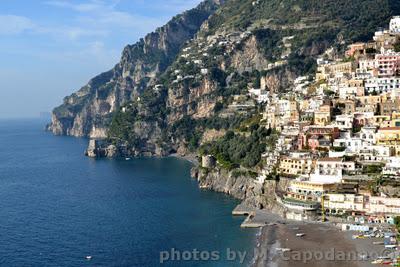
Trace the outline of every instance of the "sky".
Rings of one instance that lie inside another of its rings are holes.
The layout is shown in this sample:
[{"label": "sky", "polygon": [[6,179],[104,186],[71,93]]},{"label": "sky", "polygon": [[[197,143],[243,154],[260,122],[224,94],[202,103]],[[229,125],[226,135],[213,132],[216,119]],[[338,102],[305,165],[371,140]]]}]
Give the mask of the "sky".
[{"label": "sky", "polygon": [[178,13],[196,6],[201,0],[69,0],[0,0],[0,118],[17,118],[38,117],[41,112],[49,112],[56,106],[62,103],[64,97],[76,91],[96,75],[112,68],[119,60],[122,50],[125,45],[134,43],[146,34],[161,26]]}]

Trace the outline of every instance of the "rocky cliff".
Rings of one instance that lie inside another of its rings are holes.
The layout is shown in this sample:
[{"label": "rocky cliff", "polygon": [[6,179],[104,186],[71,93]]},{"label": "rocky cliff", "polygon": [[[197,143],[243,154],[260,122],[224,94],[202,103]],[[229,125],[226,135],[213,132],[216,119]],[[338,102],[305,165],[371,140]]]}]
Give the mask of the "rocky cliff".
[{"label": "rocky cliff", "polygon": [[227,194],[237,199],[242,200],[246,207],[257,209],[267,209],[278,214],[284,214],[285,208],[277,202],[276,196],[276,192],[282,191],[286,190],[290,183],[288,180],[284,179],[280,181],[268,180],[261,184],[255,179],[249,178],[249,176],[244,174],[240,175],[234,171],[228,171],[218,167],[210,169],[199,167],[194,167],[191,172],[191,176],[199,181],[199,185],[202,189],[206,189]]},{"label": "rocky cliff", "polygon": [[217,0],[206,0],[197,7],[175,17],[164,26],[149,34],[135,44],[126,46],[123,51],[120,62],[111,70],[95,77],[77,92],[65,98],[63,104],[53,110],[52,121],[47,129],[58,135],[87,136],[97,138],[103,138],[107,136],[107,130],[113,114],[123,105],[141,94],[150,84],[154,84],[156,77],[165,70],[173,61],[185,42],[189,41],[199,30],[203,22],[217,9],[221,2]]}]

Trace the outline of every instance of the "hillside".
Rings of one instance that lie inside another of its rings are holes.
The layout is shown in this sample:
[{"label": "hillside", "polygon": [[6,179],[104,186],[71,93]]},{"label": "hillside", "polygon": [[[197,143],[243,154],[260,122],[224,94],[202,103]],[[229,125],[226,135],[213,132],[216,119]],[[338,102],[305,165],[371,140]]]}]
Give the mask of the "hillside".
[{"label": "hillside", "polygon": [[[351,42],[369,39],[375,30],[387,24],[391,16],[400,13],[400,2],[391,0],[358,0],[354,1],[334,0],[268,0],[230,0],[223,4],[212,1],[205,1],[196,8],[176,17],[166,25],[134,45],[125,47],[120,63],[112,70],[96,77],[80,90],[64,100],[64,104],[54,110],[52,123],[49,128],[53,133],[78,136],[107,137],[108,141],[123,147],[133,155],[166,155],[177,151],[182,154],[195,150],[202,144],[222,136],[231,130],[246,132],[246,127],[257,127],[257,121],[251,122],[261,107],[256,105],[245,113],[232,111],[232,106],[235,102],[234,95],[246,94],[249,85],[259,86],[261,80],[270,91],[282,93],[290,89],[296,76],[315,73],[315,58],[329,48],[333,48],[332,57],[341,52]],[[245,144],[271,134],[252,129],[252,135],[231,141],[236,144]],[[254,147],[249,147],[256,154],[263,152]],[[253,159],[247,158],[248,166],[254,165]]]},{"label": "hillside", "polygon": [[123,51],[120,62],[112,69],[93,78],[77,92],[65,98],[63,104],[53,110],[52,122],[47,128],[55,134],[62,135],[103,137],[107,135],[107,127],[114,113],[124,104],[143,92],[173,61],[184,43],[191,39],[198,31],[203,22],[218,8],[220,2],[216,0],[206,0],[195,8],[176,16],[164,26],[149,34],[135,44],[126,46]]}]

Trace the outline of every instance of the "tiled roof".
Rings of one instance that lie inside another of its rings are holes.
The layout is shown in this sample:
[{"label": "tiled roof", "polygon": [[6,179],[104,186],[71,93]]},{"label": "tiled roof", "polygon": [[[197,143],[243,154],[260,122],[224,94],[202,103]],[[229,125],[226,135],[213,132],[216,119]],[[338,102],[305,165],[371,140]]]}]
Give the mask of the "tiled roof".
[{"label": "tiled roof", "polygon": [[317,160],[319,161],[334,162],[341,162],[344,160],[341,158],[331,158],[327,157],[325,158],[321,158]]}]

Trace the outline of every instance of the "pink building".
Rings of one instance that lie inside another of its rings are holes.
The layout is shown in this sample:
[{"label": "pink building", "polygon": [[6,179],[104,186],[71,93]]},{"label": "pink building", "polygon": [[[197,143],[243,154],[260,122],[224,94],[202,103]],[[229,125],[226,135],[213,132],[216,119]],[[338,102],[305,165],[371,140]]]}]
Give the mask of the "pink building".
[{"label": "pink building", "polygon": [[375,57],[377,64],[379,72],[379,77],[388,77],[395,76],[400,69],[400,53],[388,52],[390,53],[382,54],[377,54]]},{"label": "pink building", "polygon": [[351,57],[355,55],[357,52],[361,54],[365,54],[366,46],[366,44],[364,43],[355,43],[348,46],[348,50],[345,53],[347,57]]}]

